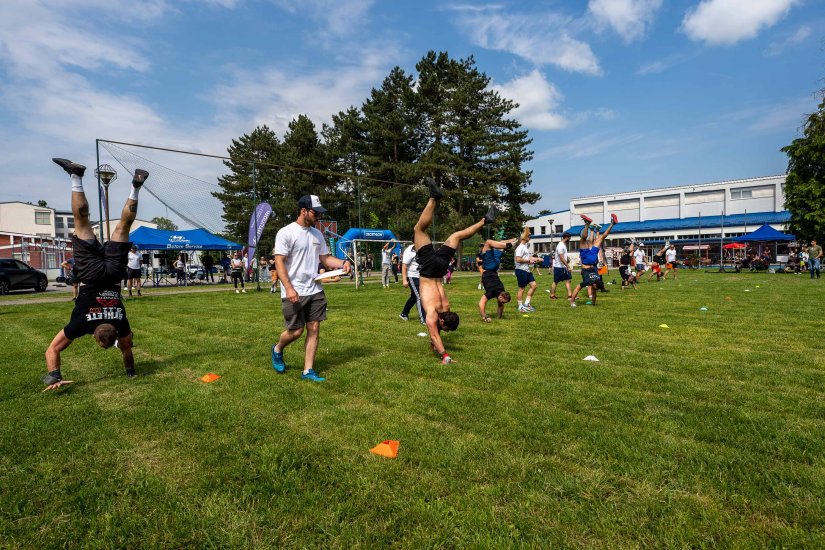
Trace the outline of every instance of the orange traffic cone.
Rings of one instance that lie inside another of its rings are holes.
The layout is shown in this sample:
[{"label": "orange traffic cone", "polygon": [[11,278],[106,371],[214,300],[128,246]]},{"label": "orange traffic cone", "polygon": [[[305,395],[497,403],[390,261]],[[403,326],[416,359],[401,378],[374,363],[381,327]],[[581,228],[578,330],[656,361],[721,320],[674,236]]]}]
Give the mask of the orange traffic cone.
[{"label": "orange traffic cone", "polygon": [[389,458],[394,458],[397,456],[399,445],[399,441],[389,440],[385,440],[370,450],[371,453]]},{"label": "orange traffic cone", "polygon": [[220,378],[220,375],[219,375],[211,373],[202,377],[200,380],[205,383],[209,383],[214,381]]}]

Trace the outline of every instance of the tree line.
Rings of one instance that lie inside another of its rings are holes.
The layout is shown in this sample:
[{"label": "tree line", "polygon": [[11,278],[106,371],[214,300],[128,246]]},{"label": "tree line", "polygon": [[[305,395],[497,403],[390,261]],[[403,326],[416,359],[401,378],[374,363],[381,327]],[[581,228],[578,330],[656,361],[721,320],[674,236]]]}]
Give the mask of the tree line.
[{"label": "tree line", "polygon": [[411,239],[414,225],[427,196],[421,179],[431,175],[447,192],[437,214],[435,239],[443,239],[455,228],[466,226],[480,218],[493,203],[503,211],[496,226],[515,236],[526,218],[521,205],[535,203],[541,196],[529,190],[532,174],[523,167],[533,156],[527,131],[509,115],[517,105],[489,88],[490,78],[478,69],[473,57],[455,60],[445,52],[430,52],[417,63],[415,76],[395,66],[378,87],[373,89],[360,108],[353,106],[332,116],[332,124],[324,124],[319,133],[310,118],[301,114],[290,122],[282,140],[265,124],[234,140],[228,148],[227,174],[217,180],[222,190],[213,194],[222,202],[228,238],[245,243],[254,202],[267,201],[273,208],[272,218],[261,240],[261,248],[274,242],[275,231],[295,219],[298,198],[305,194],[317,194],[329,212],[325,217],[338,221],[339,233],[351,227],[387,228],[403,239]]}]

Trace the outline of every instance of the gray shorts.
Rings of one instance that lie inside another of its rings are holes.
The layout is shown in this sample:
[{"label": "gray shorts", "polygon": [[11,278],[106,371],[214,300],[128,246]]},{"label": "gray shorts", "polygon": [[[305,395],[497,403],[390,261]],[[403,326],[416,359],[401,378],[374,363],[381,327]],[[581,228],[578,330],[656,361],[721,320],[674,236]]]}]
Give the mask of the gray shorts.
[{"label": "gray shorts", "polygon": [[292,330],[302,328],[310,321],[322,321],[326,319],[327,300],[323,291],[309,296],[299,296],[299,302],[293,303],[286,299],[282,299],[282,311],[284,319],[285,329]]}]

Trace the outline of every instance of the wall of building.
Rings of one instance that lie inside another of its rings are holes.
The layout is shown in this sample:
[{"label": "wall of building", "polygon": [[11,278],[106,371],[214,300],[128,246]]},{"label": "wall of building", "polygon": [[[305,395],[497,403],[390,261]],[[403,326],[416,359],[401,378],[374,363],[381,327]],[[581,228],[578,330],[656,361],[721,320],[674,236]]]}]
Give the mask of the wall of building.
[{"label": "wall of building", "polygon": [[54,209],[20,202],[0,203],[0,231],[25,234],[51,236],[55,236],[54,219]]}]

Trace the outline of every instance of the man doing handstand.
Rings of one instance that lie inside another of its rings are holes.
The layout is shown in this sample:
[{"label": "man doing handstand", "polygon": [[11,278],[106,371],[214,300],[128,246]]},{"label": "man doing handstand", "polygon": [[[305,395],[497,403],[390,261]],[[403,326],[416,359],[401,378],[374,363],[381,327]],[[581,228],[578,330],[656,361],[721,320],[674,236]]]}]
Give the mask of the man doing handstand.
[{"label": "man doing handstand", "polygon": [[479,302],[479,310],[483,322],[491,322],[490,316],[486,314],[486,305],[488,300],[495,299],[497,304],[497,315],[500,320],[503,316],[504,305],[511,300],[511,296],[506,290],[498,274],[501,258],[505,250],[510,250],[518,239],[512,239],[505,241],[486,240],[481,250],[483,272],[482,278],[484,293]]},{"label": "man doing handstand", "polygon": [[135,170],[130,195],[124,207],[119,221],[109,241],[101,245],[91,228],[89,217],[89,207],[82,185],[85,167],[65,159],[55,158],[54,162],[60,166],[72,177],[72,207],[75,223],[72,243],[76,269],[80,280],[84,284],[81,288],[69,322],[54,338],[46,351],[47,374],[41,377],[47,391],[73,382],[63,379],[60,369],[60,355],[75,339],[91,333],[100,347],[108,348],[115,344],[121,351],[127,377],[135,377],[132,334],[121,297],[120,283],[126,272],[128,253],[130,249],[129,230],[136,216],[138,193],[149,173],[140,169]]},{"label": "man doing handstand", "polygon": [[592,221],[588,216],[580,215],[585,224],[581,234],[580,248],[581,272],[582,280],[574,290],[570,299],[571,307],[576,307],[575,301],[578,294],[583,287],[591,287],[591,303],[595,306],[597,294],[596,289],[601,278],[597,271],[597,266],[599,259],[599,254],[603,241],[607,237],[618,220],[616,214],[611,214],[611,223],[604,233],[594,232],[589,231]]},{"label": "man doing handstand", "polygon": [[431,347],[441,358],[443,364],[451,363],[453,359],[447,354],[440,335],[441,330],[453,331],[457,329],[459,322],[458,314],[450,311],[449,304],[441,279],[446,275],[450,260],[454,255],[459,244],[479,231],[483,226],[495,222],[496,208],[492,205],[484,218],[475,224],[463,230],[452,233],[438,250],[434,249],[431,239],[426,231],[432,223],[437,203],[443,196],[443,192],[432,178],[425,179],[429,189],[429,199],[414,228],[414,242],[418,257],[419,267],[421,299],[431,340]]}]

